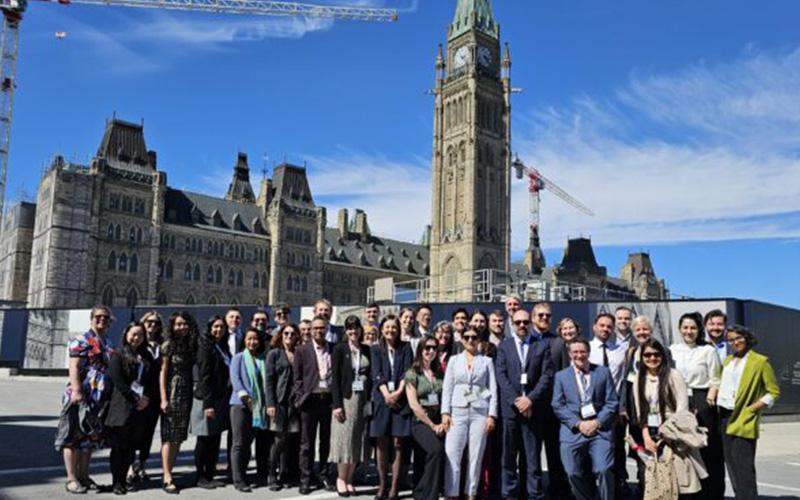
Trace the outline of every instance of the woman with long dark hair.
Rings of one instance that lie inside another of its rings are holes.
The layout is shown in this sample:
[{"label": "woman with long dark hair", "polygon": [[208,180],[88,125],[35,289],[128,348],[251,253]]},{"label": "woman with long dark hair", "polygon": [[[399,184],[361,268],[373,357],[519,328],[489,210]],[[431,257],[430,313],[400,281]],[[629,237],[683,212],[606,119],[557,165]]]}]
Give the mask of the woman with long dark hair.
[{"label": "woman with long dark hair", "polygon": [[271,449],[269,483],[270,491],[278,491],[285,487],[289,487],[296,473],[297,467],[292,468],[292,464],[296,462],[299,451],[300,418],[299,411],[294,404],[293,390],[295,375],[293,370],[295,349],[300,343],[300,331],[296,324],[285,324],[278,328],[271,342],[272,348],[267,355],[266,364],[266,395],[267,413],[270,418],[270,429],[274,434],[274,443]]},{"label": "woman with long dark hair", "polygon": [[158,392],[158,367],[149,355],[145,329],[141,323],[133,322],[126,327],[122,334],[121,347],[112,354],[109,364],[110,377],[114,388],[106,424],[111,429],[113,440],[110,458],[114,494],[121,495],[127,493],[126,475],[135,457],[136,450],[141,448],[147,437],[150,414],[149,409],[156,399],[154,395]]},{"label": "woman with long dark hair", "polygon": [[446,369],[447,363],[452,355],[454,350],[453,345],[453,328],[451,323],[445,320],[437,322],[433,329],[433,336],[438,340],[438,347],[437,358],[444,372]]},{"label": "woman with long dark hair", "polygon": [[386,476],[386,466],[390,453],[389,446],[392,442],[394,450],[394,459],[392,463],[392,480],[388,495],[389,500],[398,498],[403,460],[402,439],[410,435],[410,419],[406,411],[407,403],[405,396],[405,374],[411,364],[412,355],[407,343],[400,341],[400,322],[396,316],[388,315],[381,320],[379,327],[381,334],[379,344],[371,347],[371,363],[373,382],[373,415],[370,427],[370,436],[377,439],[378,458],[377,465],[379,484],[376,500],[387,499]]},{"label": "woman with long dark hair", "polygon": [[161,350],[162,358],[160,377],[161,425],[163,484],[164,491],[171,494],[180,493],[173,477],[172,472],[182,442],[187,439],[192,403],[193,379],[193,368],[196,355],[198,328],[194,317],[186,311],[172,313],[168,323],[164,343]]},{"label": "woman with long dark hair", "polygon": [[688,388],[690,410],[695,412],[699,425],[708,429],[708,446],[701,449],[702,458],[708,469],[709,477],[703,481],[704,497],[710,500],[723,500],[725,491],[725,473],[723,453],[716,402],[721,373],[721,365],[715,348],[706,342],[702,315],[698,312],[682,314],[678,323],[681,340],[670,346],[671,355],[676,369],[682,374]]},{"label": "woman with long dark hair", "polygon": [[[156,427],[160,416],[160,391],[156,390],[154,397],[144,411],[144,423],[146,431],[138,449],[138,459],[132,463],[128,481],[133,483],[146,482],[149,478],[146,472],[146,463],[149,458]],[[139,321],[145,329],[146,341],[144,345],[152,363],[160,371],[161,361],[161,346],[164,341],[162,318],[157,311],[153,310],[142,315]]]},{"label": "woman with long dark hair", "polygon": [[219,453],[222,433],[230,428],[230,409],[229,404],[231,397],[230,371],[231,357],[228,341],[229,334],[224,318],[220,316],[214,316],[208,321],[206,333],[199,339],[197,354],[197,367],[198,377],[195,386],[191,418],[192,433],[197,437],[194,455],[197,474],[197,486],[206,489],[213,489],[224,485],[220,482],[214,479]]},{"label": "woman with long dark hair", "polygon": [[65,488],[69,493],[82,494],[90,490],[97,490],[98,486],[89,476],[89,463],[93,451],[106,447],[107,432],[104,426],[105,416],[112,392],[112,385],[109,381],[109,359],[113,349],[107,335],[112,319],[110,311],[106,306],[95,306],[90,313],[90,327],[87,332],[70,341],[68,346],[69,364],[69,381],[62,397],[62,409],[58,425],[55,444],[56,450],[62,452],[67,474]]},{"label": "woman with long dark hair", "polygon": [[424,452],[424,465],[421,477],[415,477],[416,484],[413,494],[415,500],[437,500],[443,484],[445,458],[444,439],[447,429],[441,420],[441,401],[444,374],[438,359],[438,341],[432,337],[426,337],[422,341],[412,364],[405,376],[406,396],[414,416],[410,432],[415,442]]},{"label": "woman with long dark hair", "polygon": [[249,327],[242,337],[243,347],[232,359],[230,369],[232,392],[230,400],[230,414],[232,441],[231,454],[232,477],[235,489],[242,492],[252,491],[247,479],[246,474],[251,455],[251,445],[255,440],[258,483],[267,484],[269,472],[269,436],[267,432],[269,421],[266,410],[266,365],[264,351],[264,340],[258,328]]}]

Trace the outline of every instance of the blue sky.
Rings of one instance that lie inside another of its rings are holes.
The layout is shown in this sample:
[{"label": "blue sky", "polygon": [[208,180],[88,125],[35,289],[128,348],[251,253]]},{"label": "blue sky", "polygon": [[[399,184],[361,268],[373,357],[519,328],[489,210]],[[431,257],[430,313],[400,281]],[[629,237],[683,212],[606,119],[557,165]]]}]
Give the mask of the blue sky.
[{"label": "blue sky", "polygon": [[[597,213],[589,218],[544,192],[542,230],[550,264],[558,260],[568,236],[591,236],[602,264],[616,275],[629,251],[649,250],[657,271],[675,293],[694,296],[738,296],[800,307],[800,187],[800,2],[720,0],[526,2],[498,0],[493,1],[503,40],[511,43],[513,85],[523,89],[513,102],[513,150]],[[213,194],[224,193],[239,149],[249,154],[256,179],[264,162],[307,163],[317,203],[328,207],[331,225],[338,207],[366,208],[374,233],[417,240],[430,218],[430,168],[433,100],[423,92],[432,87],[437,43],[444,43],[456,0],[356,0],[350,3],[401,9],[401,21],[393,24],[247,17],[120,8],[31,4],[22,25],[7,196],[12,199],[34,191],[41,171],[55,152],[77,161],[88,161],[99,145],[105,120],[113,114],[131,121],[144,120],[148,147],[155,150],[172,186]],[[513,251],[518,256],[526,246],[527,199],[524,182],[513,186],[512,207]]]}]

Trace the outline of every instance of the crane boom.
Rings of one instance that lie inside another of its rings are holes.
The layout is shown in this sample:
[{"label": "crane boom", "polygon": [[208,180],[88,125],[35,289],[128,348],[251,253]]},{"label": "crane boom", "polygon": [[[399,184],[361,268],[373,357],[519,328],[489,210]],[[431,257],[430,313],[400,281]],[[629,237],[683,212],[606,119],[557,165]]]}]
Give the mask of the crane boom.
[{"label": "crane boom", "polygon": [[537,171],[537,177],[542,183],[541,189],[546,189],[577,209],[586,214],[591,216],[595,215],[593,211],[567,193],[557,185],[541,174],[541,172]]},{"label": "crane boom", "polygon": [[385,21],[392,22],[398,19],[397,9],[317,5],[292,2],[257,0],[35,0],[39,2],[124,7],[151,8],[170,10],[210,12],[218,13],[275,16],[294,16],[324,18],[331,18],[366,21]]}]

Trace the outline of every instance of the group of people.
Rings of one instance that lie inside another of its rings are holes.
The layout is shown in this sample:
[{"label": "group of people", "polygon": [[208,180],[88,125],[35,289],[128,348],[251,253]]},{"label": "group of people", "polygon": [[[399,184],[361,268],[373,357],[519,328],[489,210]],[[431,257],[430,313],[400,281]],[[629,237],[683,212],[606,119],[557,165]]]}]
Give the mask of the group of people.
[{"label": "group of people", "polygon": [[[625,307],[600,314],[593,320],[591,341],[574,318],[562,318],[553,332],[551,306],[540,302],[527,312],[519,296],[509,295],[502,311],[456,309],[449,321],[433,322],[432,307],[404,308],[396,315],[382,315],[378,304],[367,305],[362,318],[349,315],[341,328],[331,325],[332,305],[324,298],[315,305],[313,319],[293,324],[289,307],[276,307],[274,329],[264,311],[255,312],[246,328],[238,308],[210,318],[203,333],[189,312],[176,312],[164,322],[155,310],[125,327],[119,347],[113,349],[107,336],[112,314],[104,305],[92,309],[89,331],[69,343],[69,381],[64,395],[55,448],[63,452],[67,475],[66,491],[80,494],[99,487],[88,475],[91,452],[109,445],[114,494],[125,494],[148,479],[146,466],[156,427],[160,421],[163,491],[174,494],[180,491],[172,473],[180,447],[191,432],[195,437],[196,486],[210,490],[224,486],[217,471],[223,434],[227,433],[227,478],[240,493],[262,485],[274,491],[297,486],[303,496],[320,487],[350,497],[375,456],[378,482],[375,500],[395,500],[409,486],[416,500],[469,498],[508,499],[622,499],[628,495],[626,461],[631,456],[638,464],[640,496],[648,487],[647,464],[670,459],[682,498],[723,499],[726,469],[738,500],[757,498],[755,452],[762,410],[774,405],[780,390],[767,358],[753,351],[757,339],[742,326],[729,326],[723,311],[683,314],[678,323],[679,339],[668,347],[654,337],[651,320]],[[541,462],[543,447],[550,479],[545,492]],[[253,447],[256,461],[255,477],[247,477]]]}]

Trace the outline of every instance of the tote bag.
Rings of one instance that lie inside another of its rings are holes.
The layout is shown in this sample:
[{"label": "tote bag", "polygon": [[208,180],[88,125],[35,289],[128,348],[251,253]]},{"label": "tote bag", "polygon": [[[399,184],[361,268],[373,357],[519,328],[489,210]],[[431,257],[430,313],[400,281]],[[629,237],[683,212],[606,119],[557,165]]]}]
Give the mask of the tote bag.
[{"label": "tote bag", "polygon": [[665,446],[660,456],[658,454],[651,460],[646,461],[645,468],[644,500],[677,500],[679,495],[678,481],[673,462],[674,458],[673,453],[669,446]]}]

